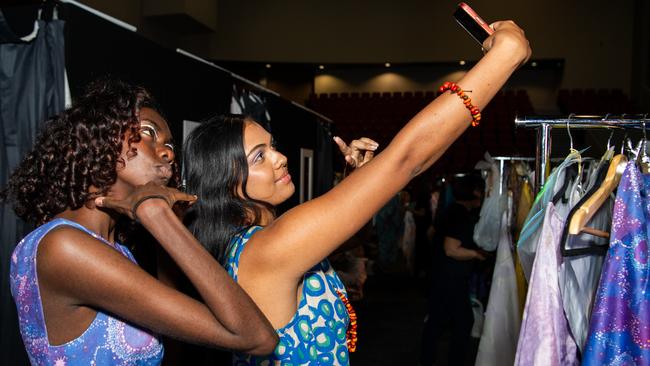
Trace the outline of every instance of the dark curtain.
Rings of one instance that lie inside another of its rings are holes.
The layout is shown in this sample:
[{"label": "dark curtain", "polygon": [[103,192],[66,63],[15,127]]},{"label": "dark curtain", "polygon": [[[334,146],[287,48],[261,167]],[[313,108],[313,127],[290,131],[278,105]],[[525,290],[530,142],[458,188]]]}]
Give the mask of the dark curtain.
[{"label": "dark curtain", "polygon": [[[316,116],[308,112],[293,105],[290,101],[274,95],[266,94],[265,98],[268,110],[272,117],[271,126],[272,133],[277,145],[278,150],[288,158],[288,169],[296,188],[295,193],[287,200],[277,207],[277,214],[281,214],[293,207],[299,204],[300,156],[300,149],[302,148],[314,150],[314,162],[318,160],[316,142],[317,128]],[[317,179],[319,173],[315,171],[314,179]],[[318,166],[314,164],[315,170]],[[314,184],[314,189],[317,185],[318,184]]]},{"label": "dark curtain", "polygon": [[[314,198],[319,196],[327,192],[333,187],[334,175],[334,168],[333,159],[335,158],[334,153],[334,148],[335,144],[333,140],[332,124],[328,122],[318,120],[316,128],[316,142],[315,167]],[[342,159],[342,154],[337,156]]]},{"label": "dark curtain", "polygon": [[[0,12],[0,91],[0,187],[5,187],[9,176],[26,152],[30,150],[40,126],[45,119],[62,111],[65,103],[64,88],[64,38],[63,34],[64,22],[60,20],[38,21],[39,29],[37,37],[28,42],[21,42],[12,32],[4,15]],[[15,306],[9,290],[9,271],[10,255],[18,241],[30,230],[31,226],[17,218],[9,205],[0,204],[0,249],[0,352],[3,356],[2,364],[11,365],[29,364],[19,332]]]}]

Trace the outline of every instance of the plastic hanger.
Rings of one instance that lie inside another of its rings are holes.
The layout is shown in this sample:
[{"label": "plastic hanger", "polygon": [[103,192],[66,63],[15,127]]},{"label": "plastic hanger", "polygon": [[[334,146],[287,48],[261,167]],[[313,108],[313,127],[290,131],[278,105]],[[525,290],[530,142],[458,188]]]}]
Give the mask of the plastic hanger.
[{"label": "plastic hanger", "polygon": [[578,169],[575,165],[571,165],[565,168],[563,184],[562,185],[553,197],[551,201],[556,205],[560,200],[564,203],[568,203],[568,199],[565,196],[571,184],[571,182],[578,178]]},{"label": "plastic hanger", "polygon": [[642,173],[646,174],[650,173],[650,158],[647,153],[647,142],[646,127],[645,120],[648,114],[645,114],[644,118],[644,122],[642,122],[643,134],[643,139],[640,146],[640,149],[636,158],[636,161]]},{"label": "plastic hanger", "polygon": [[567,133],[569,137],[570,147],[570,152],[574,152],[577,153],[578,165],[578,176],[582,176],[582,157],[580,151],[576,150],[574,147],[573,141],[570,129],[570,120],[574,115],[573,113],[568,116],[568,118],[566,124]]},{"label": "plastic hanger", "polygon": [[607,243],[601,244],[595,244],[600,240],[594,240],[592,245],[575,248],[568,248],[567,245],[571,242],[568,223],[575,214],[581,207],[601,185],[605,178],[609,165],[602,164],[599,168],[593,185],[571,210],[567,217],[567,225],[564,226],[560,243],[560,249],[562,257],[569,257],[587,255],[605,255],[609,247]]},{"label": "plastic hanger", "polygon": [[566,123],[566,128],[569,139],[570,147],[570,154],[577,154],[576,158],[577,160],[577,165],[572,165],[568,166],[565,170],[563,183],[559,190],[554,195],[551,200],[556,205],[561,199],[564,204],[569,200],[565,196],[570,185],[570,183],[576,179],[581,179],[582,173],[582,159],[581,152],[574,148],[573,141],[570,129],[570,125],[569,121],[575,114],[570,114]]},{"label": "plastic hanger", "polygon": [[617,186],[625,169],[627,158],[625,155],[620,154],[613,157],[603,181],[601,185],[589,197],[570,218],[569,227],[569,234],[575,235],[584,232],[601,237],[609,237],[609,233],[587,227],[586,225],[602,205],[610,196]]}]

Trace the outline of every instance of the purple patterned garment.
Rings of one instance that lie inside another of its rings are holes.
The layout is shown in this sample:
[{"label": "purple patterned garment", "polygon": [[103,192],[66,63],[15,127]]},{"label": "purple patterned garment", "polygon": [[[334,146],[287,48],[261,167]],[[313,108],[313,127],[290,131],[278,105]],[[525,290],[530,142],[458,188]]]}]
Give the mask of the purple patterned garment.
[{"label": "purple patterned garment", "polygon": [[583,359],[583,365],[650,365],[650,293],[648,283],[650,267],[648,261],[648,239],[650,219],[650,175],[642,175],[634,162],[629,162],[620,182],[614,208],[610,246],[605,260],[590,322],[590,330]]},{"label": "purple patterned garment", "polygon": [[569,331],[569,326],[563,308],[558,279],[558,271],[561,258],[559,243],[561,238],[564,222],[556,211],[553,203],[548,203],[536,255],[532,268],[525,308],[521,326],[515,359],[515,365],[520,366],[560,365],[565,366],[578,365],[577,354],[577,346]]},{"label": "purple patterned garment", "polygon": [[[79,224],[65,219],[55,219],[37,228],[23,239],[16,247],[11,258],[10,278],[11,292],[17,307],[20,331],[32,365],[53,365],[57,366],[90,365],[160,365],[164,351],[162,345],[156,337],[145,330],[139,329],[108,314],[98,311],[96,317],[87,329],[77,338],[62,345],[53,346],[49,343],[40,295],[36,266],[36,257],[38,246],[42,238],[52,229],[61,225],[72,226],[89,234],[108,245],[114,246]],[[116,243],[114,248],[135,263],[135,260],[126,247]]]}]

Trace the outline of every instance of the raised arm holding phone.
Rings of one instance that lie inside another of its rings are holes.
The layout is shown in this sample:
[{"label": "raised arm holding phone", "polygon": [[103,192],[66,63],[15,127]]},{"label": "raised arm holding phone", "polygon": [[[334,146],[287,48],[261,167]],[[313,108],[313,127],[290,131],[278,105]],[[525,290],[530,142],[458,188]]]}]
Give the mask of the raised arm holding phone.
[{"label": "raised arm holding phone", "polygon": [[407,123],[384,150],[324,195],[293,208],[281,216],[275,218],[274,207],[294,194],[294,186],[287,172],[287,158],[275,149],[271,135],[254,120],[232,117],[214,117],[195,129],[188,139],[185,152],[188,191],[202,197],[188,212],[191,230],[226,267],[229,272],[254,300],[276,329],[281,341],[274,353],[263,357],[240,353],[235,358],[238,364],[251,365],[266,361],[281,361],[300,366],[317,360],[343,366],[349,362],[348,351],[356,346],[355,321],[349,322],[350,311],[343,286],[325,258],[364,225],[378,209],[394,196],[413,178],[431,166],[473,121],[480,121],[480,111],[498,91],[516,69],[528,60],[531,50],[523,31],[513,21],[499,21],[489,26],[495,31],[481,44],[487,54],[450,89],[453,93],[445,93],[434,100]]}]

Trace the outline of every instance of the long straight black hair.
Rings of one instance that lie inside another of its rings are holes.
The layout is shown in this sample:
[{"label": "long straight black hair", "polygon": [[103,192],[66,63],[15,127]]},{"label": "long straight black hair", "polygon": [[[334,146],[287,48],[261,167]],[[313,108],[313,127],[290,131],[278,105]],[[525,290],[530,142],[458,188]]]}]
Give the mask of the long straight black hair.
[{"label": "long straight black hair", "polygon": [[[190,133],[184,147],[184,164],[187,192],[198,196],[198,200],[186,213],[184,222],[195,236],[219,262],[225,263],[225,250],[233,236],[250,226],[259,224],[262,214],[261,207],[265,207],[273,213],[273,207],[267,203],[252,199],[245,193],[248,175],[248,164],[243,145],[244,128],[247,121],[253,122],[252,119],[239,115],[217,115],[205,121]],[[243,198],[237,191],[241,183]]]}]

